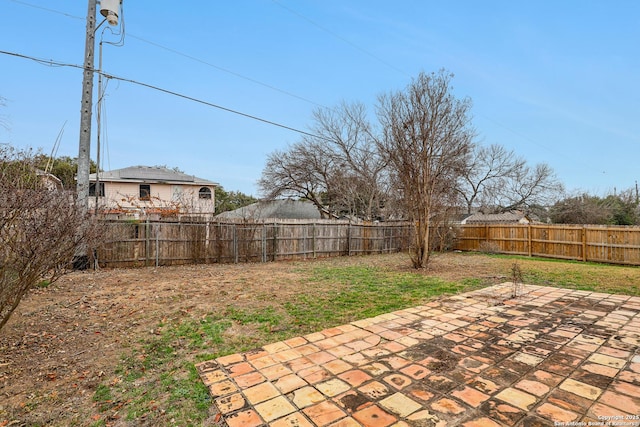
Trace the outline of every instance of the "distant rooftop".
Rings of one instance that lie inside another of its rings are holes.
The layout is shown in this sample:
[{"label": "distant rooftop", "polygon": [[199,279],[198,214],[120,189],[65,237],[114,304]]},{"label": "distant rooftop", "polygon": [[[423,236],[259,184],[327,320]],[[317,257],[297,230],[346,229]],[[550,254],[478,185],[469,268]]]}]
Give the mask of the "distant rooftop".
[{"label": "distant rooftop", "polygon": [[231,211],[221,213],[216,217],[228,219],[276,219],[320,219],[321,215],[316,206],[309,202],[298,201],[294,200],[271,200],[269,201],[262,201]]},{"label": "distant rooftop", "polygon": [[[199,185],[206,185],[219,186],[215,182],[173,170],[165,167],[157,166],[133,166],[110,171],[100,172],[99,177],[101,181],[124,182],[154,182],[177,183],[181,183]],[[96,173],[90,175],[90,181],[96,181]]]},{"label": "distant rooftop", "polygon": [[501,213],[491,214],[476,213],[468,217],[461,222],[464,224],[470,224],[493,223],[528,223],[532,221],[522,212],[518,211],[510,211]]}]

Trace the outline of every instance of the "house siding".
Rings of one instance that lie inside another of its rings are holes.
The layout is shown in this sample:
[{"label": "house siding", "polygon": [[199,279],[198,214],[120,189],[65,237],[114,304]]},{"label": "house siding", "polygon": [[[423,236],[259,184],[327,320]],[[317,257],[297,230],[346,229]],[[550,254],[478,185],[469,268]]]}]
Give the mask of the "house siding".
[{"label": "house siding", "polygon": [[[180,208],[181,213],[213,214],[215,210],[214,186],[208,185],[183,185],[156,183],[142,183],[104,182],[105,196],[99,198],[99,207],[108,210],[122,209],[128,211],[142,211],[150,209],[173,209]],[[151,200],[140,200],[139,189],[140,184],[146,184],[150,186],[150,192]],[[199,199],[199,189],[205,187],[211,189],[212,199]],[[90,201],[92,209],[95,206],[95,197]],[[180,187],[180,191],[176,191],[176,187]]]}]

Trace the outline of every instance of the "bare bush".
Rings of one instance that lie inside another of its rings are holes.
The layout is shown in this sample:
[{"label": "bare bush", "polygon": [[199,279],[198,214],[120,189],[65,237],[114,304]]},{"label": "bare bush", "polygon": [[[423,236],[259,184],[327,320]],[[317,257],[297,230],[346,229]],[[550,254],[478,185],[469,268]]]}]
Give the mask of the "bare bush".
[{"label": "bare bush", "polygon": [[501,250],[500,246],[496,242],[486,241],[482,241],[479,245],[479,251],[483,253],[492,254],[496,254],[501,252]]},{"label": "bare bush", "polygon": [[522,295],[524,289],[523,278],[523,273],[518,263],[514,262],[511,269],[512,289],[512,298],[516,298]]},{"label": "bare bush", "polygon": [[99,227],[77,207],[73,194],[50,185],[49,177],[39,172],[34,166],[34,155],[29,151],[19,151],[3,145],[0,149],[0,239],[3,243],[0,247],[0,330],[5,325],[27,291],[43,280],[54,281],[67,269],[80,248],[86,251],[97,242]]}]

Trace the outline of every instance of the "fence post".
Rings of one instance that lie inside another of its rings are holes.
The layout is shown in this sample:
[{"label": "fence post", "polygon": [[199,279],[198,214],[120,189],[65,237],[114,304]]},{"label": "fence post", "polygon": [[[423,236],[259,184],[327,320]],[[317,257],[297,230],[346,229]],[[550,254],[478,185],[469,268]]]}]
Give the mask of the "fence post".
[{"label": "fence post", "polygon": [[303,246],[302,250],[303,254],[303,259],[307,259],[307,242],[308,228],[308,224],[304,224],[303,242]]},{"label": "fence post", "polygon": [[274,222],[273,227],[274,225],[273,249],[273,261],[277,261],[278,245],[278,223]]},{"label": "fence post", "polygon": [[262,261],[264,264],[267,260],[266,239],[266,225],[263,221],[262,226],[261,242],[262,252]]},{"label": "fence post", "polygon": [[489,245],[489,225],[487,224],[485,224],[485,242],[486,240],[488,247]]},{"label": "fence post", "polygon": [[531,257],[532,255],[532,227],[530,223],[529,222],[527,230],[528,234],[528,256]]},{"label": "fence post", "polygon": [[585,262],[587,261],[587,232],[586,227],[584,224],[582,227],[582,261]]},{"label": "fence post", "polygon": [[210,231],[210,223],[209,219],[207,219],[205,229],[205,248],[204,246],[205,254],[205,263],[208,264],[209,262],[209,251]]},{"label": "fence post", "polygon": [[316,252],[316,222],[314,221],[312,225],[312,230],[313,234],[312,239],[312,244],[313,258],[315,259],[317,255]]},{"label": "fence post", "polygon": [[234,263],[238,263],[239,257],[238,250],[237,231],[237,224],[234,223],[233,230],[233,243],[234,259]]},{"label": "fence post", "polygon": [[150,243],[149,234],[150,226],[149,219],[147,216],[145,224],[145,266],[149,266],[149,261]]}]

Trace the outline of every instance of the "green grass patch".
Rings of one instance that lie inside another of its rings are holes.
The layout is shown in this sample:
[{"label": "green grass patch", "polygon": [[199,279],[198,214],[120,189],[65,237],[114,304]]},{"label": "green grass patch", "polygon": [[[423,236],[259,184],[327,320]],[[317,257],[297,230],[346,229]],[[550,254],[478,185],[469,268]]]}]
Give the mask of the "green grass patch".
[{"label": "green grass patch", "polygon": [[546,258],[503,255],[491,255],[490,257],[504,262],[505,266],[517,262],[522,270],[524,282],[528,284],[559,287],[563,288],[599,292],[640,296],[640,267],[616,265]]},{"label": "green grass patch", "polygon": [[454,283],[417,273],[395,272],[380,268],[365,266],[349,266],[347,267],[320,267],[313,270],[309,282],[309,286],[317,286],[335,283],[335,289],[322,293],[302,294],[296,300],[287,302],[285,306],[288,313],[303,332],[346,323],[417,305],[435,296],[456,293],[467,290],[478,285],[477,283]]},{"label": "green grass patch", "polygon": [[277,312],[275,308],[270,306],[268,307],[256,310],[248,310],[229,307],[224,314],[227,319],[232,320],[244,325],[252,323],[263,325],[263,329],[280,324],[283,320],[283,316]]},{"label": "green grass patch", "polygon": [[36,286],[38,288],[45,288],[49,287],[51,283],[50,280],[45,279],[40,281],[39,281]]},{"label": "green grass patch", "polygon": [[100,412],[110,410],[117,411],[122,402],[126,403],[125,419],[131,421],[143,418],[147,420],[163,418],[175,420],[176,425],[197,426],[208,416],[211,400],[207,389],[199,378],[194,364],[192,354],[201,352],[205,349],[215,351],[206,358],[214,358],[235,350],[237,346],[226,343],[222,333],[232,325],[231,321],[217,316],[208,316],[202,319],[190,319],[179,322],[159,325],[158,334],[143,341],[139,347],[123,357],[115,372],[117,379],[100,384],[96,390],[93,399],[100,404]]}]

